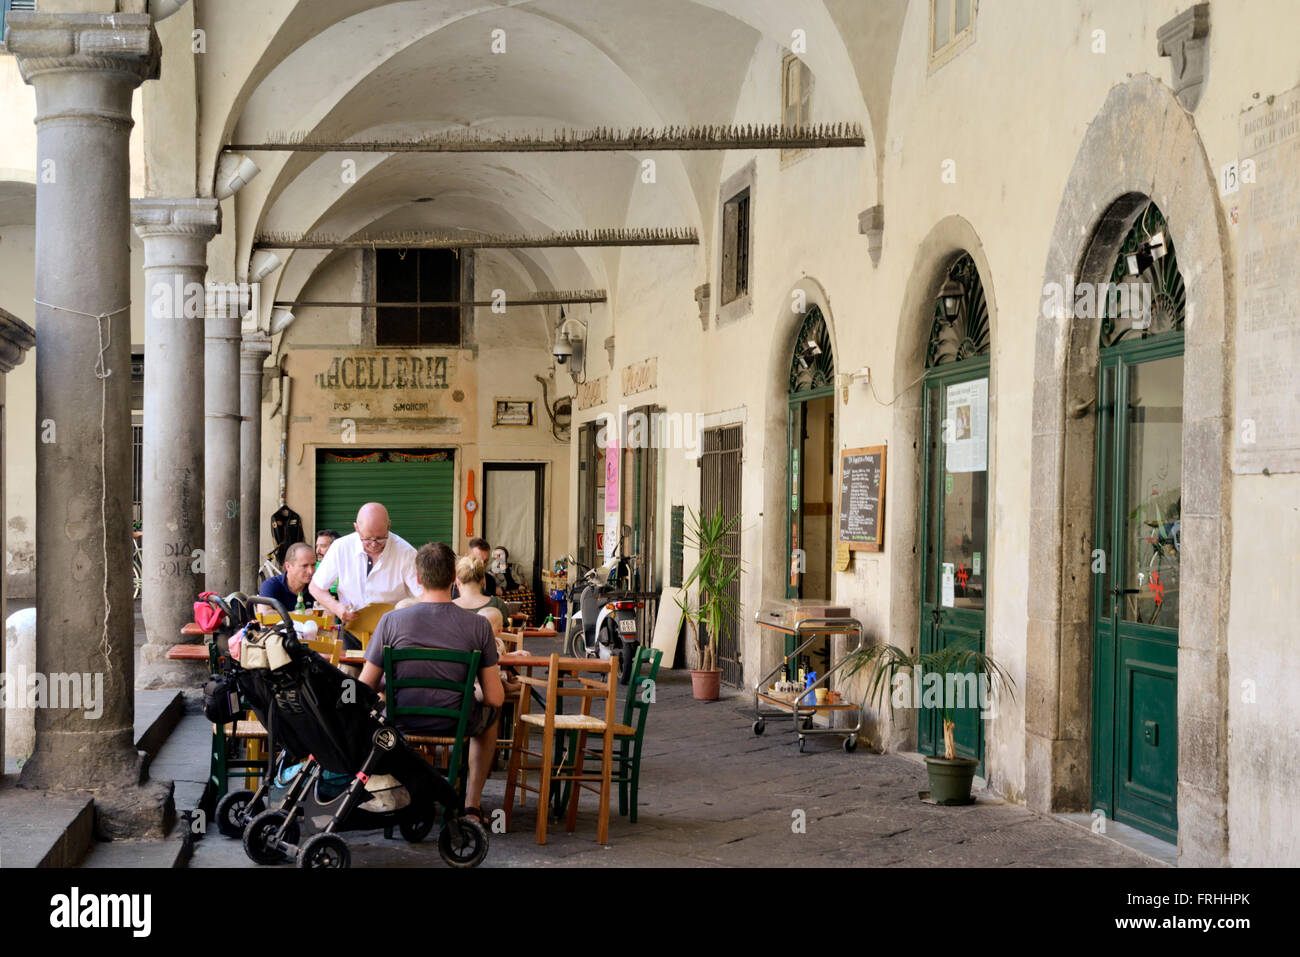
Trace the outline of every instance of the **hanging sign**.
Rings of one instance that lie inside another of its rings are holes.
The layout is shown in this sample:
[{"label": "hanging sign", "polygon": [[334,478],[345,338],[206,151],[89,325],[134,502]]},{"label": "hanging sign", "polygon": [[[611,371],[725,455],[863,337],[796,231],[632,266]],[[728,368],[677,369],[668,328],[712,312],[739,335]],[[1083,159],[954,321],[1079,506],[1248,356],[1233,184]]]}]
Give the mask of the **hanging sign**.
[{"label": "hanging sign", "polygon": [[886,446],[842,450],[840,463],[838,540],[852,550],[883,551],[886,453]]},{"label": "hanging sign", "polygon": [[946,412],[944,424],[945,460],[946,470],[952,473],[985,471],[987,467],[988,399],[988,378],[951,385],[946,389]]}]

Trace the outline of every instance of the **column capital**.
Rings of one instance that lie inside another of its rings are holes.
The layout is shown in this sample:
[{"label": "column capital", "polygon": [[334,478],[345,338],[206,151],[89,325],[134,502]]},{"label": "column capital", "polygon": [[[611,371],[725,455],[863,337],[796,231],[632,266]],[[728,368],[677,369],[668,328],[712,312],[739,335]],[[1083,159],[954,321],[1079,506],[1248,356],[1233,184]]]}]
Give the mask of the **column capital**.
[{"label": "column capital", "polygon": [[132,224],[139,235],[146,240],[155,236],[191,236],[206,243],[221,229],[221,214],[219,201],[207,198],[159,198],[131,198],[130,203]]},{"label": "column capital", "polygon": [[60,72],[101,72],[123,74],[133,78],[136,84],[159,77],[161,46],[148,14],[107,14],[16,12],[7,13],[6,49],[16,58],[23,79],[29,84],[41,74]]},{"label": "column capital", "polygon": [[241,359],[246,361],[246,365],[251,367],[250,371],[257,370],[260,375],[260,367],[271,352],[271,342],[268,336],[260,332],[244,334],[241,341],[240,353]]},{"label": "column capital", "polygon": [[27,351],[35,345],[35,333],[33,328],[25,322],[2,308],[0,308],[0,373],[6,374],[22,362]]}]

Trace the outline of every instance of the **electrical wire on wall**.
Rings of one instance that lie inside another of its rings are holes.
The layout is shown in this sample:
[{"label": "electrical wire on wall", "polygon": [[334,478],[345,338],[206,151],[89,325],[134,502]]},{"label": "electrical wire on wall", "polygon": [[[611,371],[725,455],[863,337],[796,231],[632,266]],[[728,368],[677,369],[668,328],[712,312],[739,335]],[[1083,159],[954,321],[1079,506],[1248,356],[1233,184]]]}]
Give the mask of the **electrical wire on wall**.
[{"label": "electrical wire on wall", "polygon": [[[541,384],[543,393],[543,405],[550,421],[552,434],[557,442],[566,442],[570,440],[571,432],[569,428],[560,426],[555,413],[551,406],[548,396],[547,380],[542,375],[535,375],[535,379]],[[557,405],[561,399],[557,399]]]}]

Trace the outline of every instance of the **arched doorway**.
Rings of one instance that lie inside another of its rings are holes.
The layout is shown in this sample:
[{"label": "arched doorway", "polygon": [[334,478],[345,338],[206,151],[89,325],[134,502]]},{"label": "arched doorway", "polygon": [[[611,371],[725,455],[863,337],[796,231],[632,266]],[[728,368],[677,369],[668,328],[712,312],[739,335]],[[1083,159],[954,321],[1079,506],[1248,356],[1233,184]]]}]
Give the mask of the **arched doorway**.
[{"label": "arched doorway", "polygon": [[1116,258],[1106,295],[1095,296],[1102,318],[1099,348],[1093,573],[1093,743],[1092,808],[1171,842],[1177,838],[1178,706],[1177,696],[1181,533],[1185,289],[1171,237],[1161,211],[1153,201],[1140,211]]},{"label": "arched doorway", "polygon": [[[936,298],[927,351],[923,401],[923,467],[920,538],[920,652],[927,653],[958,643],[982,652],[985,647],[985,621],[990,562],[988,517],[990,432],[989,399],[991,328],[982,282],[971,254],[963,252],[953,261]],[[980,761],[979,773],[984,773],[984,737],[978,703],[950,711],[956,755]],[[922,707],[918,713],[918,750],[926,754],[943,754],[944,745],[942,714],[938,708]]]},{"label": "arched doorway", "polygon": [[793,344],[789,373],[788,466],[789,513],[786,525],[787,553],[791,557],[786,598],[829,601],[831,596],[832,554],[832,514],[835,492],[834,395],[835,365],[829,330],[820,308],[814,304],[808,311]]}]

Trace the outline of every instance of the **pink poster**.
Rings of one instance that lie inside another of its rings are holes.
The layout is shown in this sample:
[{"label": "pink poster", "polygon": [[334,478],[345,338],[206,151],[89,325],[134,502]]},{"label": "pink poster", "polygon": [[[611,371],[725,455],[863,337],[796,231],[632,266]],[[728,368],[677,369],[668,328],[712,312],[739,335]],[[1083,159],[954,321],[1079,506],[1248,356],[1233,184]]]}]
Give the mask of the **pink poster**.
[{"label": "pink poster", "polygon": [[609,429],[607,445],[605,451],[605,498],[604,503],[606,514],[619,512],[619,463],[620,459],[619,450],[618,434],[616,429]]}]

